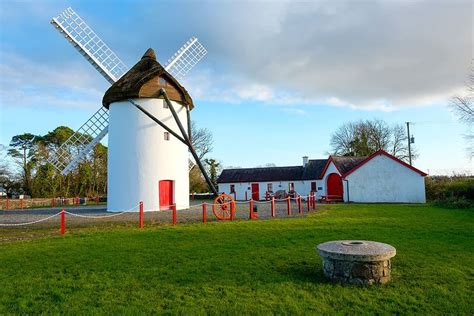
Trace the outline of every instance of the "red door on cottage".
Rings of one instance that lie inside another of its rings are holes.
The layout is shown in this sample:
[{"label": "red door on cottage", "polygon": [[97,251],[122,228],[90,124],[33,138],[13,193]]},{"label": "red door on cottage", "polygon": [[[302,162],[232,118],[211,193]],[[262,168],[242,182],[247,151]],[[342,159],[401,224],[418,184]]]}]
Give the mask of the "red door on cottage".
[{"label": "red door on cottage", "polygon": [[342,180],[340,175],[335,173],[330,173],[327,179],[327,198],[330,199],[342,199],[343,197],[343,189]]},{"label": "red door on cottage", "polygon": [[173,188],[173,181],[171,180],[162,180],[160,181],[159,182],[159,200],[160,210],[163,209],[169,209],[172,204],[174,203]]},{"label": "red door on cottage", "polygon": [[252,199],[255,200],[259,200],[259,184],[257,183],[253,183],[252,185],[251,183],[252,193]]}]

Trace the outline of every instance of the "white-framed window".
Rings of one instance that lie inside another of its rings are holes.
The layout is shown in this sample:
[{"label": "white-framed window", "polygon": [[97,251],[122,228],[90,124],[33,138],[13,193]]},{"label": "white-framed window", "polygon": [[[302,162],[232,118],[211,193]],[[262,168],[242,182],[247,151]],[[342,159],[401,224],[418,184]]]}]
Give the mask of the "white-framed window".
[{"label": "white-framed window", "polygon": [[170,137],[169,132],[165,131],[164,134],[164,139],[165,141],[169,141],[170,139]]},{"label": "white-framed window", "polygon": [[230,193],[235,193],[235,186],[236,185],[232,184],[230,186]]},{"label": "white-framed window", "polygon": [[289,189],[289,191],[294,191],[294,183],[292,182],[290,182],[288,187]]},{"label": "white-framed window", "polygon": [[269,192],[273,192],[273,184],[272,183],[268,183],[267,186],[267,191]]}]

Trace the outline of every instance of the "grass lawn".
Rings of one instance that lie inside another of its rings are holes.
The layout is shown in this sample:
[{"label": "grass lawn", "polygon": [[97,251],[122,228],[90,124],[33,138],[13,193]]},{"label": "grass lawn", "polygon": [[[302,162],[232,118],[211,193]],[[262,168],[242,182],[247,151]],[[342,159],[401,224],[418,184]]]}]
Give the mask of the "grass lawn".
[{"label": "grass lawn", "polygon": [[[184,224],[176,226],[153,226],[140,230],[129,227],[117,227],[106,229],[83,228],[71,231],[64,237],[54,236],[0,244],[0,314],[64,313],[81,314],[103,313],[114,314],[162,313],[201,314],[256,314],[279,313],[292,314],[327,313],[470,314],[474,313],[473,287],[474,283],[474,210],[450,210],[421,205],[327,205],[303,218],[229,222]],[[392,261],[392,281],[388,285],[367,287],[337,285],[326,282],[322,274],[321,259],[316,255],[314,247],[319,243],[338,239],[366,239],[389,243],[397,248],[397,255]]]}]

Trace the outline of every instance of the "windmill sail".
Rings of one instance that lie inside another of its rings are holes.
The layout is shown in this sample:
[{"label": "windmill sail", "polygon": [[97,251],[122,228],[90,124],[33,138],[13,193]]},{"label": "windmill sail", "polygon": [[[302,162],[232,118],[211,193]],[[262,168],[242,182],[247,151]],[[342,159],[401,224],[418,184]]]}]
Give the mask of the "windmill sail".
[{"label": "windmill sail", "polygon": [[[111,84],[118,80],[129,69],[122,61],[70,6],[50,22],[96,70]],[[109,114],[106,108],[102,107],[67,140],[63,143],[49,160],[62,174],[66,174],[74,169],[77,165],[107,134]],[[178,50],[168,62],[165,69],[178,79],[182,79],[204,56],[207,52],[197,38],[193,37]],[[70,148],[77,148],[75,156],[70,152]],[[194,161],[190,161],[190,170],[194,164]]]},{"label": "windmill sail", "polygon": [[[90,118],[69,138],[63,143],[49,159],[49,162],[53,164],[62,174],[66,174],[74,169],[82,158],[86,156],[100,141],[108,132],[108,112],[106,108],[102,107]],[[74,153],[70,152],[74,149]]]},{"label": "windmill sail", "polygon": [[84,21],[73,9],[69,7],[56,17],[52,19],[51,24],[53,24],[56,28],[86,59],[112,85],[117,80],[129,69],[121,60]]},{"label": "windmill sail", "polygon": [[196,37],[193,37],[185,43],[169,60],[165,68],[174,77],[179,80],[183,79],[188,72],[207,54],[207,50],[204,47],[198,40]]}]

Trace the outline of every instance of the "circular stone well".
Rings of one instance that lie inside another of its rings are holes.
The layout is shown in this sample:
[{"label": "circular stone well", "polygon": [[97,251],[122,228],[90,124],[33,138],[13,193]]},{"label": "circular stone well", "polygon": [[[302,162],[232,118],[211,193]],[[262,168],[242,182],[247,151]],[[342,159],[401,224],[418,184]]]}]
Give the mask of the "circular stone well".
[{"label": "circular stone well", "polygon": [[385,283],[390,280],[391,264],[390,259],[396,255],[396,249],[388,244],[370,241],[358,240],[342,240],[338,241],[331,241],[317,245],[317,252],[323,257],[323,270],[326,277],[335,282],[354,284],[367,284]]}]

